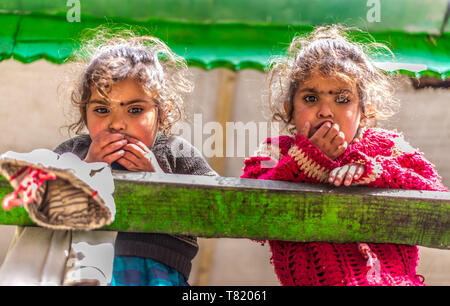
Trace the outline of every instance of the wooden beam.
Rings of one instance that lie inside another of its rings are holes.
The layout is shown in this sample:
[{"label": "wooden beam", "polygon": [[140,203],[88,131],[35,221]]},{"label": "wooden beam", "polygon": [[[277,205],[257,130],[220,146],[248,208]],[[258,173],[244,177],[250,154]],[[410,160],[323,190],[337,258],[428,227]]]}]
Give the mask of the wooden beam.
[{"label": "wooden beam", "polygon": [[[114,223],[107,227],[111,230],[181,234],[188,234],[200,237],[213,238],[236,238],[269,239],[310,242],[317,241],[338,242],[342,243],[359,241],[379,243],[397,243],[419,245],[435,248],[450,249],[450,193],[424,191],[381,189],[362,187],[335,187],[328,185],[303,184],[290,182],[255,180],[224,177],[211,177],[119,171],[113,171],[116,188],[114,195],[117,211]],[[32,225],[24,209],[16,208],[8,212],[0,210],[0,224]],[[4,177],[0,182],[0,198],[12,191]]]}]

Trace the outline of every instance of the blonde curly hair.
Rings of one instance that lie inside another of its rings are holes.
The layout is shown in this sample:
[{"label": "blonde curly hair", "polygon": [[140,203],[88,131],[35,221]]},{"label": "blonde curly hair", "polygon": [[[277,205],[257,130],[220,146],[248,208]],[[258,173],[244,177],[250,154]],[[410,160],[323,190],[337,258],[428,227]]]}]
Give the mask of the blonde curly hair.
[{"label": "blonde curly hair", "polygon": [[[374,66],[368,55],[382,50],[393,55],[389,48],[385,45],[373,42],[365,44],[350,41],[346,32],[351,29],[338,25],[317,27],[309,36],[294,38],[288,50],[288,55],[273,59],[269,66],[268,76],[269,82],[268,103],[273,120],[285,123],[290,133],[295,134],[296,129],[290,125],[293,119],[294,109],[293,101],[296,92],[303,82],[314,72],[318,72],[324,76],[337,77],[356,85],[360,100],[362,113],[367,120],[369,126],[376,126],[378,119],[387,119],[397,111],[398,103],[394,96],[394,82],[395,77],[386,73]],[[286,101],[288,105],[288,111],[284,110]]]},{"label": "blonde curly hair", "polygon": [[136,28],[132,30],[109,26],[100,26],[85,33],[80,49],[76,51],[70,61],[80,64],[81,74],[71,93],[71,103],[81,110],[78,121],[68,126],[69,130],[79,134],[86,126],[86,107],[92,94],[92,89],[96,90],[105,99],[115,83],[128,78],[136,80],[146,92],[152,96],[158,109],[158,118],[159,128],[166,136],[170,136],[173,125],[178,121],[184,119],[184,95],[192,91],[193,85],[189,80],[186,61],[171,51],[167,45],[157,38],[146,35],[138,35],[137,31],[146,31]]}]

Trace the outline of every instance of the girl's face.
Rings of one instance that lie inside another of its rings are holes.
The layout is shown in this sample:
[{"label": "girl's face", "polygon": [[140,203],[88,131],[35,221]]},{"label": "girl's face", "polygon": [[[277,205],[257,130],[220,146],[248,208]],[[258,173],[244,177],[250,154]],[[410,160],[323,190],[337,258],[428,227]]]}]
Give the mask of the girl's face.
[{"label": "girl's face", "polygon": [[[362,118],[362,115],[359,96],[355,85],[348,83],[341,79],[330,77],[325,77],[314,71],[309,78],[299,86],[293,100],[294,111],[293,116],[293,123],[299,133],[303,128],[308,120],[310,124],[308,139],[318,130],[321,125],[327,122],[338,125],[340,131],[345,134],[345,142],[350,143],[356,135],[358,128],[363,126],[365,122]],[[288,104],[284,105],[288,110]]]},{"label": "girl's face", "polygon": [[92,139],[96,137],[100,132],[106,131],[113,133],[121,133],[135,138],[142,142],[150,148],[153,146],[158,128],[158,111],[151,96],[145,92],[140,84],[136,81],[132,79],[124,79],[113,84],[111,92],[108,95],[108,101],[101,97],[101,95],[93,88],[91,97],[86,107],[86,112],[87,128]]}]

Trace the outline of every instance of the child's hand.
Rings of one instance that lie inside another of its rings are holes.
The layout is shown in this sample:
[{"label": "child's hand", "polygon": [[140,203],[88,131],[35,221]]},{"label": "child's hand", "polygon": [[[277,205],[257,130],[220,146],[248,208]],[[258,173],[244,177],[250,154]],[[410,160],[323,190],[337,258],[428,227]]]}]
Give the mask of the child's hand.
[{"label": "child's hand", "polygon": [[124,147],[125,153],[117,162],[126,168],[131,171],[159,172],[163,172],[158,163],[153,153],[145,144],[135,138],[129,136],[125,136],[125,139],[129,142]]},{"label": "child's hand", "polygon": [[87,155],[84,161],[89,162],[105,162],[110,164],[122,157],[126,151],[120,149],[127,145],[127,140],[125,139],[123,134],[117,133],[111,133],[107,131],[102,131],[97,135],[93,138]]},{"label": "child's hand", "polygon": [[338,167],[334,169],[330,172],[329,179],[329,183],[333,184],[336,186],[340,186],[344,179],[344,184],[345,186],[349,186],[353,181],[358,179],[361,177],[365,170],[365,166],[360,164],[352,163],[354,164],[350,164],[340,167]]},{"label": "child's hand", "polygon": [[[309,138],[311,142],[315,145],[327,156],[331,159],[334,160],[342,154],[344,153],[348,145],[345,139],[344,133],[339,130],[339,126],[336,124],[331,124],[330,122],[326,122]],[[307,121],[304,126],[300,133],[302,135],[308,138],[309,132],[310,132],[311,124]]]}]

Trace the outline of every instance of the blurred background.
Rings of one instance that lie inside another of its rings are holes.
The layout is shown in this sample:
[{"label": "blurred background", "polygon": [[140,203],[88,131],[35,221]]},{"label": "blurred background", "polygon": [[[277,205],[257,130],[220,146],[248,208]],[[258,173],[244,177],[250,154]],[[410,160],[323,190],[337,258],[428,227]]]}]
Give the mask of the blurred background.
[{"label": "blurred background", "polygon": [[[0,5],[0,123],[1,134],[0,154],[10,150],[26,153],[37,148],[51,149],[70,137],[63,126],[72,123],[74,112],[68,97],[75,67],[66,60],[78,43],[76,39],[81,31],[111,21],[145,27],[168,44],[175,52],[187,59],[195,89],[186,99],[188,123],[193,128],[195,116],[201,114],[202,128],[209,122],[217,122],[224,126],[226,122],[258,123],[269,121],[264,106],[267,83],[265,69],[271,57],[282,54],[294,36],[308,33],[316,25],[339,22],[351,26],[356,26],[370,33],[375,40],[387,44],[395,54],[395,58],[374,54],[373,59],[388,72],[401,74],[402,81],[395,96],[401,101],[400,111],[387,122],[380,122],[381,127],[398,129],[413,146],[419,148],[431,162],[435,164],[446,186],[450,186],[450,31],[447,23],[449,1],[360,1],[356,0],[334,1],[267,0],[253,1],[172,0],[168,1],[127,1],[127,7],[120,1],[20,1],[4,0]],[[270,262],[269,248],[246,239],[200,239],[200,251],[195,259],[189,283],[193,285],[279,285]],[[450,285],[450,251],[420,247],[421,259],[418,273],[424,275],[427,285]],[[240,177],[245,157],[252,155],[256,147],[248,141],[245,156],[230,157],[207,156],[208,163],[222,176]],[[14,232],[14,226],[0,226],[0,264]],[[211,131],[204,131],[202,140],[197,147],[203,152],[203,146]],[[236,140],[232,137],[215,146],[223,146],[224,150]],[[186,139],[195,145],[192,139]]]}]

